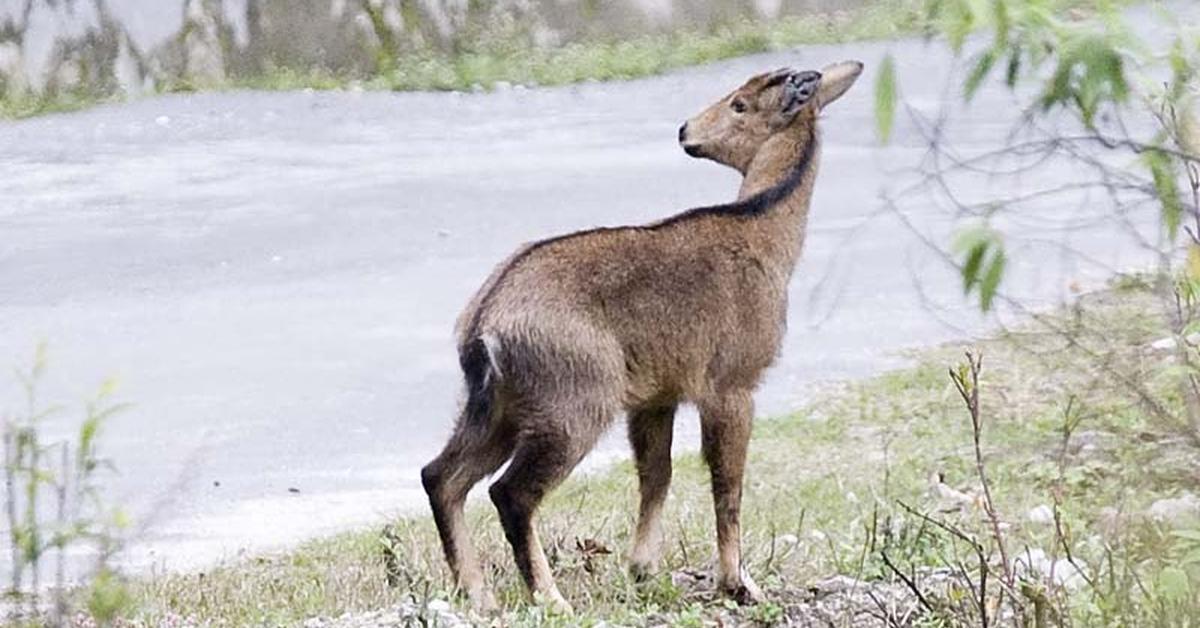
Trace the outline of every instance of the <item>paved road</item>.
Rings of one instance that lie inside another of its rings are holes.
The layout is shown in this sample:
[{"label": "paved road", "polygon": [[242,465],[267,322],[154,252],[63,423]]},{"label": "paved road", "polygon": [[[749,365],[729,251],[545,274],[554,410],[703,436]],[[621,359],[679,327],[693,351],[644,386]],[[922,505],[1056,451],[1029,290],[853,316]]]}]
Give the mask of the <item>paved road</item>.
[{"label": "paved road", "polygon": [[[460,380],[452,341],[452,319],[493,265],[522,241],[586,227],[653,220],[683,208],[732,199],[738,182],[732,172],[686,157],[674,143],[678,123],[753,73],[785,65],[814,67],[845,58],[863,58],[870,68],[861,83],[823,120],[825,147],[805,256],[792,287],[791,325],[783,354],[758,397],[760,415],[780,413],[803,403],[808,384],[862,376],[904,363],[899,350],[964,336],[987,325],[961,297],[957,279],[891,214],[876,215],[879,191],[896,185],[924,151],[905,117],[892,147],[877,147],[871,115],[874,68],[885,48],[898,53],[901,87],[916,110],[936,110],[945,89],[949,55],[918,42],[830,46],[745,58],[642,81],[486,94],[234,93],[171,96],[0,125],[0,361],[18,366],[40,339],[52,346],[46,399],[77,404],[107,375],[118,374],[133,408],[111,422],[101,446],[120,468],[110,495],[147,523],[131,560],[180,568],[380,519],[422,504],[416,471],[440,447],[455,409]],[[1072,282],[1096,284],[1108,269],[1142,264],[1147,255],[1108,224],[1079,227],[1096,203],[1046,207],[1038,221],[1013,225],[1031,238],[1052,233],[1098,259],[1095,267],[1031,243],[1011,271],[1024,302],[1037,306],[1058,302]],[[1003,92],[984,92],[954,135],[964,151],[996,144],[1019,112],[1017,102]],[[913,197],[903,211],[923,231],[945,243],[951,230],[947,212]],[[0,386],[0,408],[17,407],[17,386],[7,377]],[[684,417],[679,449],[698,446],[694,418]],[[1073,173],[1051,165],[1030,176],[1031,182],[1069,178]],[[617,433],[590,464],[625,451]],[[64,435],[77,413],[50,420],[47,430]]]}]

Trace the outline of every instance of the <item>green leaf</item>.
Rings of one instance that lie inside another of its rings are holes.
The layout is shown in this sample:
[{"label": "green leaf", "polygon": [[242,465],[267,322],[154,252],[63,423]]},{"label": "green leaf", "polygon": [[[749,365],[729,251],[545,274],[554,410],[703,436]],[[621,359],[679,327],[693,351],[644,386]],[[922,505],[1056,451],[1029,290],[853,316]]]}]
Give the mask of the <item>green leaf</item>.
[{"label": "green leaf", "polygon": [[989,74],[997,59],[996,49],[990,49],[977,56],[976,61],[964,84],[964,96],[967,101],[971,100],[986,77]]},{"label": "green leaf", "polygon": [[963,283],[963,288],[964,294],[969,294],[972,287],[979,282],[979,271],[983,261],[984,256],[988,250],[985,242],[980,242],[970,248],[961,272]]},{"label": "green leaf", "polygon": [[894,122],[897,94],[894,59],[889,52],[884,58],[880,65],[877,76],[875,94],[875,114],[878,134],[882,143],[887,143],[890,137]]},{"label": "green leaf", "polygon": [[96,395],[97,401],[111,396],[116,392],[119,387],[119,380],[114,377],[107,377],[101,384]]},{"label": "green leaf", "polygon": [[91,615],[103,625],[109,624],[129,610],[133,603],[133,597],[123,579],[108,569],[103,569],[94,577],[87,595],[86,606]]},{"label": "green leaf", "polygon": [[94,439],[99,430],[100,422],[97,418],[93,417],[84,421],[80,429],[79,444],[78,448],[81,454],[85,454],[91,451]]},{"label": "green leaf", "polygon": [[1086,126],[1093,126],[1095,115],[1103,103],[1124,104],[1130,92],[1124,69],[1124,59],[1117,49],[1118,37],[1102,34],[1093,34],[1069,41],[1063,46],[1053,75],[1047,83],[1040,100],[1043,109],[1048,110],[1056,106],[1074,105]]},{"label": "green leaf", "polygon": [[990,310],[1006,266],[1006,257],[1003,250],[997,250],[994,255],[983,278],[980,282],[980,299],[982,311],[986,312]]},{"label": "green leaf", "polygon": [[1184,539],[1200,541],[1200,529],[1178,529],[1171,531],[1172,536]]},{"label": "green leaf", "polygon": [[961,272],[965,296],[977,289],[979,293],[981,309],[986,312],[991,309],[1006,267],[1006,257],[1000,237],[996,232],[985,226],[978,226],[963,231],[957,236],[954,248],[963,258]]},{"label": "green leaf", "polygon": [[925,5],[925,18],[927,22],[932,22],[940,18],[943,14],[944,2],[943,0],[926,0]]},{"label": "green leaf", "polygon": [[1144,155],[1144,159],[1152,175],[1155,191],[1162,208],[1162,223],[1172,241],[1176,236],[1179,228],[1183,210],[1175,169],[1172,159],[1166,152],[1159,150],[1149,150]]},{"label": "green leaf", "polygon": [[993,0],[992,4],[993,8],[993,19],[995,23],[995,45],[999,47],[1007,43],[1011,25],[1011,21],[1008,10],[1008,5],[1007,0]]},{"label": "green leaf", "polygon": [[966,0],[956,0],[951,6],[951,10],[947,16],[948,22],[944,28],[945,33],[950,44],[956,55],[960,52],[967,37],[974,29],[976,25],[976,17],[970,2]]},{"label": "green leaf", "polygon": [[1158,592],[1168,601],[1175,602],[1187,599],[1190,595],[1191,589],[1187,573],[1179,567],[1165,567],[1158,576],[1157,585]]},{"label": "green leaf", "polygon": [[1015,87],[1021,68],[1021,50],[1015,46],[1011,52],[1008,61],[1005,77],[1005,83],[1010,88]]}]

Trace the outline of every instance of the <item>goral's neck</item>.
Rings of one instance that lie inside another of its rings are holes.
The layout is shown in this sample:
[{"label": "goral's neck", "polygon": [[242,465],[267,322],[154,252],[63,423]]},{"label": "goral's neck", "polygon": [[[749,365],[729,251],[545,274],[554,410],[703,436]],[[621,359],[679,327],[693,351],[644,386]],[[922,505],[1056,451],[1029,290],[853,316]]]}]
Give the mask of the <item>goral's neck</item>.
[{"label": "goral's neck", "polygon": [[819,139],[814,126],[805,125],[794,133],[781,133],[769,139],[758,152],[747,169],[739,193],[739,201],[762,194],[769,204],[755,222],[760,223],[760,228],[754,230],[759,238],[764,239],[762,250],[774,252],[780,259],[789,275],[803,245],[810,202],[819,159]]}]

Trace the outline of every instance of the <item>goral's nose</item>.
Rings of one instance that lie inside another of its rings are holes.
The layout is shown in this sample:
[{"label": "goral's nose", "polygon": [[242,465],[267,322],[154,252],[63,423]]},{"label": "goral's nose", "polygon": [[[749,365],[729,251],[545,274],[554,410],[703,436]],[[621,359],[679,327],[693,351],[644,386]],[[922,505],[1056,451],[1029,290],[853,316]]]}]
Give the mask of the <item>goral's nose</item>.
[{"label": "goral's nose", "polygon": [[678,132],[678,139],[680,143],[684,143],[686,140],[687,126],[686,122],[680,126]]}]

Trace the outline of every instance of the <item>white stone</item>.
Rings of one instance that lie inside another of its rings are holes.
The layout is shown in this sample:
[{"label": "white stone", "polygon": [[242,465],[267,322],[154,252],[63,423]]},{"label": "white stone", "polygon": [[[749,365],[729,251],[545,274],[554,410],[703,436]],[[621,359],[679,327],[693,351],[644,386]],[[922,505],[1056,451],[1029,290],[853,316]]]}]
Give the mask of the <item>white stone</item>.
[{"label": "white stone", "polygon": [[1043,504],[1030,510],[1026,513],[1026,517],[1031,523],[1045,525],[1050,524],[1054,522],[1054,509],[1047,505]]},{"label": "white stone", "polygon": [[[1175,337],[1164,337],[1151,343],[1150,347],[1157,350],[1170,350],[1176,347]],[[1192,333],[1185,337],[1185,342],[1190,345],[1196,345],[1200,344],[1200,333]]]},{"label": "white stone", "polygon": [[1028,549],[1017,556],[1014,562],[1014,567],[1017,574],[1068,590],[1078,590],[1088,582],[1083,573],[1070,562],[1064,558],[1054,560],[1050,559],[1044,551],[1038,548]]},{"label": "white stone", "polygon": [[1146,512],[1150,518],[1156,521],[1166,523],[1179,523],[1191,518],[1200,517],[1200,498],[1189,492],[1175,498],[1166,498],[1158,500],[1152,503]]},{"label": "white stone", "polygon": [[1166,337],[1155,341],[1150,344],[1150,347],[1157,350],[1166,350],[1174,348],[1175,344],[1174,338],[1170,337]]}]

